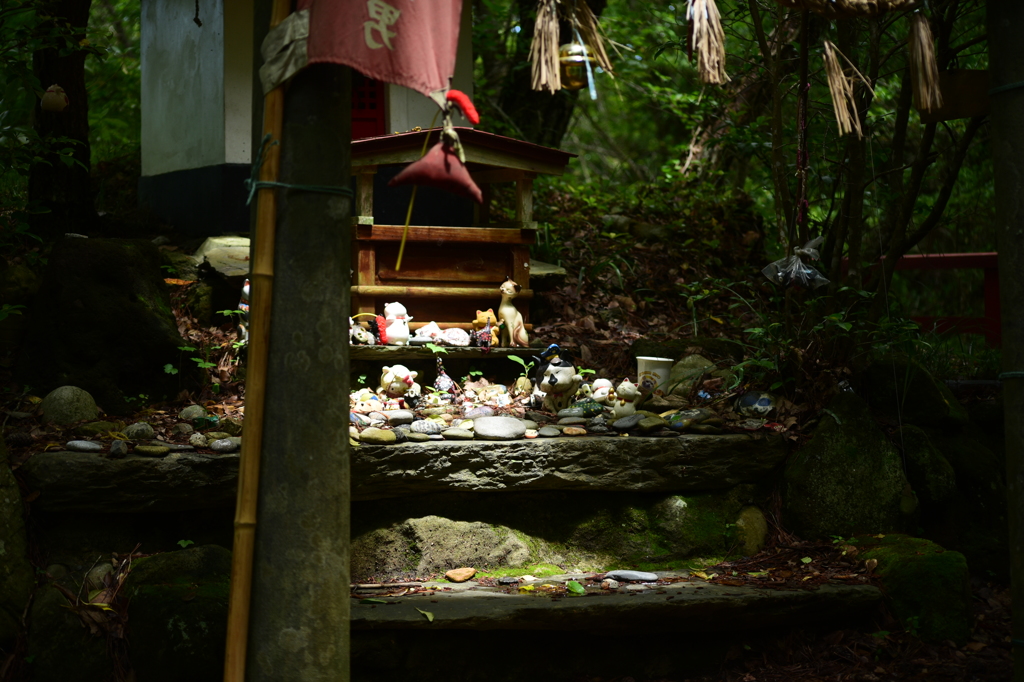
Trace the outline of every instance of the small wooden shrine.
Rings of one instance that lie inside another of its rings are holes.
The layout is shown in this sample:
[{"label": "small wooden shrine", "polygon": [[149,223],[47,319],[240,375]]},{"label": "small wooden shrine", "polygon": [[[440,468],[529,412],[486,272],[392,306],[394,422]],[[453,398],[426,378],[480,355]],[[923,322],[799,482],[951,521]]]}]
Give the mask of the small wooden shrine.
[{"label": "small wooden shrine", "polygon": [[[538,174],[561,175],[574,154],[478,130],[457,127],[469,172],[484,194],[481,207],[446,193],[438,212],[436,205],[431,215],[444,217],[449,206],[453,224],[409,226],[400,271],[395,268],[405,225],[376,223],[374,215],[405,215],[407,203],[400,194],[375,179],[379,171],[391,173],[420,158],[427,135],[431,145],[438,140],[440,128],[355,140],[352,144],[352,174],[357,179],[352,254],[353,262],[352,313],[381,313],[386,302],[401,301],[413,318],[412,329],[435,320],[442,327],[470,329],[477,310],[496,309],[501,298],[497,288],[509,276],[523,287],[516,301],[529,330],[530,268],[529,246],[535,242],[536,225],[533,219],[533,180]],[[506,182],[515,183],[515,214],[512,222],[496,223],[490,219],[491,184]]]}]

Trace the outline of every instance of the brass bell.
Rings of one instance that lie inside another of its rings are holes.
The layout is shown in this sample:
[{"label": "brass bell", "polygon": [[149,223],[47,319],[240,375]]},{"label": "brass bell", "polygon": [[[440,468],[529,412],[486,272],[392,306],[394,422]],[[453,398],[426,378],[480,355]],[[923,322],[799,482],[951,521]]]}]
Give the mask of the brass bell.
[{"label": "brass bell", "polygon": [[588,85],[587,62],[594,62],[591,51],[579,43],[570,43],[560,46],[559,53],[561,88],[568,90],[578,90]]}]

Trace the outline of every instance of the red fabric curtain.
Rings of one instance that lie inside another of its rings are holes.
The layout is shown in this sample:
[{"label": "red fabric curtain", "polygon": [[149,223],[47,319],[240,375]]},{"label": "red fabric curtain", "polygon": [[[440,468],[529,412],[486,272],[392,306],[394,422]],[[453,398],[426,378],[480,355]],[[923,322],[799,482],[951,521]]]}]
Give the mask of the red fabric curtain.
[{"label": "red fabric curtain", "polygon": [[462,5],[462,0],[298,0],[299,9],[310,8],[310,23],[308,45],[308,63],[328,62],[347,65],[372,78],[409,87],[425,95],[448,86],[454,71]]}]

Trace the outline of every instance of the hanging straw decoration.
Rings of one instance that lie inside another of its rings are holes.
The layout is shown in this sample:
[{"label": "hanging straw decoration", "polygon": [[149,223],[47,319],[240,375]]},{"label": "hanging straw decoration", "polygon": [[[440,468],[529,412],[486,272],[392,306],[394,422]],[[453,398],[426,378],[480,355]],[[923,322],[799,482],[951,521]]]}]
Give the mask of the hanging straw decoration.
[{"label": "hanging straw decoration", "polygon": [[529,55],[532,66],[531,86],[533,90],[546,90],[552,94],[558,92],[561,88],[559,52],[559,13],[571,23],[583,39],[587,53],[608,75],[613,75],[610,61],[604,47],[597,18],[587,4],[581,0],[540,0]]},{"label": "hanging straw decoration", "polygon": [[532,64],[532,77],[531,86],[533,90],[546,90],[553,94],[559,91],[561,87],[559,64],[559,31],[557,11],[558,0],[541,0],[538,7],[534,33],[529,54],[529,58]]},{"label": "hanging straw decoration", "polygon": [[930,111],[939,109],[943,104],[939,85],[938,67],[933,45],[933,38],[927,18],[918,12],[912,15],[909,42],[911,79],[915,106],[919,111]]},{"label": "hanging straw decoration", "polygon": [[689,0],[687,15],[689,30],[689,49],[691,56],[695,51],[697,55],[698,72],[703,83],[720,85],[731,81],[725,70],[725,37],[720,14],[714,0]]},{"label": "hanging straw decoration", "polygon": [[610,76],[614,77],[612,66],[608,56],[605,50],[597,17],[585,2],[580,1],[572,3],[571,10],[573,15],[570,19],[579,32],[587,48],[588,54],[593,57],[599,67]]},{"label": "hanging straw decoration", "polygon": [[852,84],[843,71],[838,49],[829,41],[824,41],[824,64],[840,135],[845,135],[855,131],[859,139],[863,136],[853,92]]}]

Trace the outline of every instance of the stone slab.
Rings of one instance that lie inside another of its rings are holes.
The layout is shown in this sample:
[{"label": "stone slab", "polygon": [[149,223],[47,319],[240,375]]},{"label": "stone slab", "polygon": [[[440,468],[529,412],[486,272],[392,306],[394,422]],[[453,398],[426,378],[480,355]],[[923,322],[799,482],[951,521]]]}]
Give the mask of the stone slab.
[{"label": "stone slab", "polygon": [[[382,598],[385,604],[364,604],[353,598],[351,606],[351,626],[353,630],[528,630],[567,631],[592,629],[599,622],[601,629],[635,634],[666,629],[682,633],[732,632],[746,629],[798,627],[850,623],[873,615],[883,600],[881,591],[873,585],[825,584],[814,590],[778,590],[744,586],[734,587],[701,582],[680,582],[635,592],[621,590],[555,598],[541,594],[505,594],[498,588],[477,586],[472,581],[458,585],[443,584],[455,591]],[[418,609],[433,613],[432,623]]]},{"label": "stone slab", "polygon": [[563,438],[499,442],[437,442],[383,446],[361,445],[352,449],[351,469],[354,501],[426,493],[459,491],[568,490],[688,493],[728,489],[738,484],[762,480],[782,463],[788,450],[785,440],[777,436],[728,435],[686,435],[671,439],[632,437]]},{"label": "stone slab", "polygon": [[[632,437],[598,437],[508,441],[437,441],[380,446],[364,444],[351,448],[352,496],[353,502],[441,492],[531,491],[552,490],[688,493],[728,489],[738,484],[762,480],[784,460],[788,448],[782,437],[741,435],[687,435],[671,439]],[[41,511],[127,512],[201,509],[235,504],[239,454],[213,455],[177,451],[158,459],[131,455],[122,459],[111,459],[100,454],[58,451],[33,454],[18,470],[28,489],[41,493],[32,504]]]},{"label": "stone slab", "polygon": [[235,504],[239,458],[237,454],[211,455],[183,452],[156,458],[130,455],[122,459],[111,459],[97,454],[58,451],[34,454],[17,471],[29,491],[40,492],[32,504],[34,509],[49,512],[74,512],[123,513],[145,511],[161,512],[211,508]]}]

